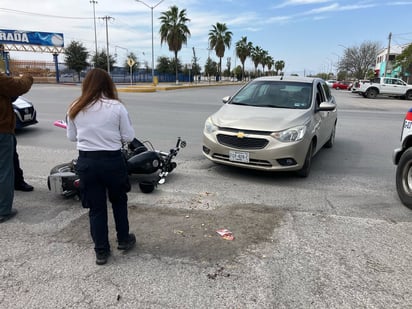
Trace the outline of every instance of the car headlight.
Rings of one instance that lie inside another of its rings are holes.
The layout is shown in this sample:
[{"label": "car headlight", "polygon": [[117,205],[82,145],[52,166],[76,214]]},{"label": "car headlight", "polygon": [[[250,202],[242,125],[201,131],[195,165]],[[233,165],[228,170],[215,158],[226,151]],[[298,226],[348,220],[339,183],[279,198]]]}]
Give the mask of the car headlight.
[{"label": "car headlight", "polygon": [[293,142],[302,140],[305,135],[307,128],[307,126],[303,125],[304,126],[299,126],[287,129],[287,130],[272,133],[271,136],[278,140],[282,142]]},{"label": "car headlight", "polygon": [[212,123],[211,117],[210,117],[206,120],[204,129],[206,133],[210,134],[218,130],[218,127]]}]

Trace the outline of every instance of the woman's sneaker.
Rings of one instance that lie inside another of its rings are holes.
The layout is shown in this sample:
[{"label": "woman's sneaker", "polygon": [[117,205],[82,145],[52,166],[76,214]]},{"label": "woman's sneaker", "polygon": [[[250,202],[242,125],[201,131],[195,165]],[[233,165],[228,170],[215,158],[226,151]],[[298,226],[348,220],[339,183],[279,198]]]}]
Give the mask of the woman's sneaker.
[{"label": "woman's sneaker", "polygon": [[134,234],[132,233],[131,232],[128,236],[128,239],[125,241],[120,241],[119,240],[117,249],[120,250],[129,250],[135,246],[136,242],[136,238]]}]

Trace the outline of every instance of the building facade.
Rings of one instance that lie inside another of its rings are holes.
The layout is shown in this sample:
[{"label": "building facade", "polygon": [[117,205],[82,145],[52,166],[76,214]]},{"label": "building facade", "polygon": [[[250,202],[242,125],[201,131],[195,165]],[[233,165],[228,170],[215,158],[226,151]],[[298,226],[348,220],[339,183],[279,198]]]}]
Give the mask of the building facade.
[{"label": "building facade", "polygon": [[374,70],[377,77],[385,76],[389,77],[402,78],[406,76],[402,76],[402,69],[400,66],[396,66],[395,63],[396,57],[402,53],[404,49],[411,44],[406,44],[404,45],[399,45],[391,46],[388,54],[388,48],[384,48],[378,53]]}]

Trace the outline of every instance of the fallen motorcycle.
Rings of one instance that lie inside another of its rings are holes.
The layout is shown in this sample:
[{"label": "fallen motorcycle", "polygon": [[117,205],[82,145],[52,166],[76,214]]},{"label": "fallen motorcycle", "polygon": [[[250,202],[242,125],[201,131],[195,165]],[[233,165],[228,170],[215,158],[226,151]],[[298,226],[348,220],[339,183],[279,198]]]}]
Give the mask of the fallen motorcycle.
[{"label": "fallen motorcycle", "polygon": [[[175,146],[166,152],[155,150],[150,141],[144,141],[142,142],[135,138],[132,142],[124,144],[121,151],[127,163],[128,174],[134,176],[133,179],[137,179],[140,190],[144,193],[149,193],[153,192],[157,185],[165,183],[167,175],[177,167],[177,163],[173,161],[181,149],[186,146],[186,142],[178,137]],[[67,197],[76,196],[80,199],[80,180],[76,168],[77,158],[69,162],[60,164],[52,168],[48,177],[47,182],[49,190]],[[55,126],[66,128],[66,122],[59,120],[54,123]]]}]

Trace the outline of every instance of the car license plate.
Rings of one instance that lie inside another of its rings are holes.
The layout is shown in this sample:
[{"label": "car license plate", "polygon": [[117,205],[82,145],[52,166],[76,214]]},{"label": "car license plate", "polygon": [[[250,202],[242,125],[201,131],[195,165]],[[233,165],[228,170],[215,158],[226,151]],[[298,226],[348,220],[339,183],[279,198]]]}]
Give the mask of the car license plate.
[{"label": "car license plate", "polygon": [[229,151],[229,160],[232,161],[245,163],[249,163],[249,153],[247,152]]},{"label": "car license plate", "polygon": [[32,120],[31,119],[31,114],[25,114],[24,117],[24,121]]}]

